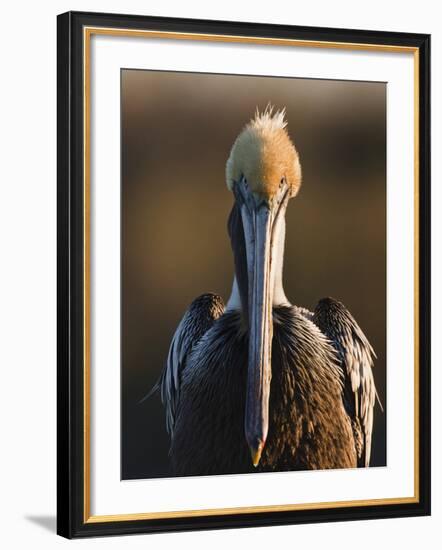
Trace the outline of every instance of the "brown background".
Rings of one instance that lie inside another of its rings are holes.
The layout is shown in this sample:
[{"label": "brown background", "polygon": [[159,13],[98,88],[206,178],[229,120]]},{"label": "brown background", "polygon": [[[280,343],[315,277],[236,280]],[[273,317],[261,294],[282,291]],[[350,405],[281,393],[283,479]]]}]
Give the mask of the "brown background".
[{"label": "brown background", "polygon": [[174,330],[190,302],[204,291],[215,291],[228,300],[232,281],[233,266],[226,225],[233,198],[225,183],[225,163],[233,141],[258,106],[263,109],[269,101],[278,107],[286,106],[289,132],[299,152],[303,171],[303,184],[299,195],[288,206],[284,281],[287,295],[292,302],[312,309],[321,297],[332,296],[344,302],[356,318],[376,350],[375,378],[385,413],[376,408],[372,460],[372,466],[386,465],[386,127],[386,85],[377,83],[122,70],[122,104],[122,475],[123,479],[168,476],[168,443],[163,410],[157,394],[139,406],[138,402],[160,376]]}]

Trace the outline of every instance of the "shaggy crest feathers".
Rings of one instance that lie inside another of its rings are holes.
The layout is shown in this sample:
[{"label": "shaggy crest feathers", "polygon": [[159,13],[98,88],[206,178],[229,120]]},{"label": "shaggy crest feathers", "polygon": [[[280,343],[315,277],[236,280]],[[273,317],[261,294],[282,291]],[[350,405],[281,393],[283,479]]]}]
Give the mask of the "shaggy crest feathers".
[{"label": "shaggy crest feathers", "polygon": [[284,108],[273,113],[274,107],[269,104],[264,111],[260,113],[258,108],[256,108],[254,120],[253,118],[250,122],[249,125],[256,129],[266,130],[269,131],[274,131],[286,128],[287,122],[285,119],[286,114],[286,110],[284,106]]},{"label": "shaggy crest feathers", "polygon": [[234,143],[226,165],[226,176],[228,189],[232,189],[234,181],[238,182],[242,176],[246,179],[251,190],[259,195],[270,198],[278,191],[281,181],[285,179],[290,189],[290,196],[296,196],[301,183],[301,168],[297,151],[286,130],[285,108],[275,112],[272,106],[268,105],[262,113],[257,109],[254,117],[244,128]]}]

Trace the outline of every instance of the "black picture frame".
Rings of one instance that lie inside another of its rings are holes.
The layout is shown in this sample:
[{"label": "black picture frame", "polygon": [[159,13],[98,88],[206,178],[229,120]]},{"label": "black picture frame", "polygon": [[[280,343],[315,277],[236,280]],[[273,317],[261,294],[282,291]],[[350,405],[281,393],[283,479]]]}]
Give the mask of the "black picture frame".
[{"label": "black picture frame", "polygon": [[[57,248],[58,252],[57,307],[58,322],[57,331],[57,393],[57,451],[58,457],[57,478],[57,533],[68,538],[127,534],[323,522],[429,515],[430,511],[430,35],[417,34],[216,21],[77,12],[68,12],[57,17],[57,69],[58,195]],[[419,311],[419,403],[418,416],[419,438],[418,498],[415,502],[329,508],[154,519],[87,521],[85,492],[85,471],[84,404],[88,397],[84,382],[84,291],[84,225],[84,77],[84,27],[111,27],[115,29],[135,29],[168,32],[193,33],[331,42],[346,44],[382,45],[414,48],[419,61],[418,83],[419,87],[418,115],[419,169],[418,235]]]}]

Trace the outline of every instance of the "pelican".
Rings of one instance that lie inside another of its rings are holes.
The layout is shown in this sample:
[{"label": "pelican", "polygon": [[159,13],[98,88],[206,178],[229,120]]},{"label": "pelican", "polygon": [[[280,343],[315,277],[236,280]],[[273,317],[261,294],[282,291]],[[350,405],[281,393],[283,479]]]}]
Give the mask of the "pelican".
[{"label": "pelican", "polygon": [[372,370],[376,355],[368,340],[352,315],[343,304],[332,298],[321,299],[313,311],[290,304],[283,287],[283,266],[285,231],[285,213],[289,200],[297,195],[301,184],[301,167],[297,151],[288,134],[284,108],[279,112],[268,106],[263,112],[258,112],[242,130],[233,144],[226,166],[227,188],[233,193],[234,203],[227,223],[235,267],[231,295],[226,305],[220,296],[210,292],[197,297],[185,313],[174,334],[164,369],[157,385],[165,408],[166,424],[171,439],[170,452],[171,467],[175,475],[198,475],[338,468],[369,467],[370,460],[374,407],[377,395]]}]

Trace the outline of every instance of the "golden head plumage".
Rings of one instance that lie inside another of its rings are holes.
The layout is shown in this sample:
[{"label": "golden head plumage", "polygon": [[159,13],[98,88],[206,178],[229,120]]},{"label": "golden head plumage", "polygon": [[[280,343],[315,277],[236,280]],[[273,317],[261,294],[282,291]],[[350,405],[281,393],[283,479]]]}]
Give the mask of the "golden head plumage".
[{"label": "golden head plumage", "polygon": [[226,166],[226,172],[227,186],[232,190],[233,183],[239,181],[243,175],[251,190],[258,195],[269,198],[276,194],[279,188],[281,180],[285,179],[290,189],[290,196],[295,196],[300,188],[301,180],[301,168],[297,151],[286,130],[285,109],[273,112],[273,106],[269,106],[262,112],[256,111],[255,117],[245,126],[233,144]]}]

